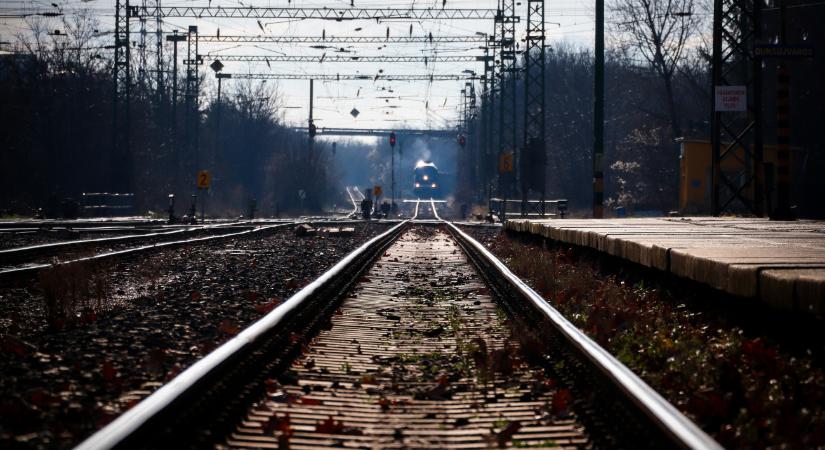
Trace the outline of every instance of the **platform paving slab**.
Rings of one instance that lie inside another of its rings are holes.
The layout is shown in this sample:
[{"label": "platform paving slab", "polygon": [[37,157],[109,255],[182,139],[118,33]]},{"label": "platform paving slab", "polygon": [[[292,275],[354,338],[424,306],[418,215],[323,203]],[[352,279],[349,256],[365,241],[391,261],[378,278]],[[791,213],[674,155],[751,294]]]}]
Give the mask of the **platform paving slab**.
[{"label": "platform paving slab", "polygon": [[811,221],[776,222],[765,219],[709,218],[588,219],[511,219],[505,226],[510,230],[534,234],[556,241],[589,248],[648,267],[696,281],[737,296],[756,299],[778,308],[804,311],[819,314],[825,313],[825,222]]}]

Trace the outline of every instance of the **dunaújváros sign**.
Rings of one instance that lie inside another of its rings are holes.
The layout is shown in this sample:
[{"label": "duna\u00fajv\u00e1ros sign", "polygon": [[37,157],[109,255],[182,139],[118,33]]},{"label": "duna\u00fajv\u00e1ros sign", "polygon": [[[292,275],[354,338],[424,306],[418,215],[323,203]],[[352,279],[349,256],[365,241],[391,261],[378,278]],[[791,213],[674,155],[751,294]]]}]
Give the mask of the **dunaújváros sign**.
[{"label": "duna\u00fajv\u00e1ros sign", "polygon": [[793,58],[814,58],[814,50],[813,46],[799,45],[762,44],[754,46],[753,51],[754,56],[759,57]]},{"label": "duna\u00fajv\u00e1ros sign", "polygon": [[747,110],[747,90],[745,86],[715,86],[715,108],[717,112],[739,112]]}]

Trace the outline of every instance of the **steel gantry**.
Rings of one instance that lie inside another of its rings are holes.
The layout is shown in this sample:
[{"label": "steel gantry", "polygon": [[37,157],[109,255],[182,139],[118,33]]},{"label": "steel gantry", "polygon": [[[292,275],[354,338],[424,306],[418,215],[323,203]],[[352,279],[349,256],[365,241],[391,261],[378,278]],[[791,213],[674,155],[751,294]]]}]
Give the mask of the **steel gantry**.
[{"label": "steel gantry", "polygon": [[394,43],[483,43],[485,37],[476,35],[462,36],[435,36],[431,34],[427,36],[394,36],[390,37],[380,36],[281,36],[255,36],[233,35],[200,35],[200,42],[207,43],[223,42],[228,43],[299,43],[328,44],[332,43],[351,44]]},{"label": "steel gantry", "polygon": [[485,54],[493,56],[485,62],[485,73],[483,78],[482,95],[482,137],[483,155],[481,159],[479,179],[487,181],[483,188],[483,198],[491,199],[496,170],[497,145],[492,142],[495,135],[495,127],[497,123],[494,119],[496,110],[495,105],[498,87],[498,78],[495,72],[496,65],[495,59],[497,44],[494,36],[484,36],[488,39],[488,43],[485,47]]},{"label": "steel gantry", "polygon": [[544,0],[527,0],[528,13],[527,18],[526,48],[524,54],[524,63],[525,109],[523,150],[521,158],[521,171],[522,214],[526,214],[529,191],[534,191],[540,194],[542,213],[544,213],[546,153],[545,117],[545,41]]},{"label": "steel gantry", "polygon": [[130,5],[128,0],[116,0],[115,9],[115,28],[114,59],[112,67],[113,89],[112,140],[111,166],[112,170],[112,185],[118,192],[129,192],[131,188],[131,179],[129,171],[131,155],[130,148],[130,118],[131,82],[129,24],[131,14],[133,9]]},{"label": "steel gantry", "polygon": [[[733,210],[745,210],[757,216],[763,216],[763,160],[762,79],[761,60],[754,55],[754,45],[760,42],[761,30],[762,2],[758,0],[714,0],[712,81],[715,92],[711,112],[712,172],[712,185],[711,208],[714,215]],[[741,112],[716,100],[723,95],[744,88],[746,92],[746,107]],[[733,171],[723,170],[727,160],[735,162],[728,167],[738,167]]]},{"label": "steel gantry", "polygon": [[374,75],[354,74],[297,74],[275,73],[243,73],[239,74],[232,74],[232,79],[273,80],[307,80],[312,79],[320,81],[336,81],[357,80],[378,81],[376,80],[393,81],[427,81],[431,82],[440,81],[456,81],[474,79],[472,75],[428,74],[413,75],[385,74],[379,73]]},{"label": "steel gantry", "polygon": [[410,8],[314,8],[240,7],[200,6],[165,7],[148,8],[145,13],[152,16],[157,15],[167,18],[228,18],[309,19],[332,20],[337,21],[370,19],[375,20],[435,20],[439,19],[450,20],[474,20],[493,19],[496,14],[496,10],[486,9]]},{"label": "steel gantry", "polygon": [[198,54],[198,26],[188,26],[187,49],[187,58],[184,62],[186,66],[186,73],[184,97],[185,111],[185,129],[184,134],[188,152],[195,166],[194,169],[184,173],[192,173],[197,170],[200,163],[199,158],[199,97],[200,87],[199,66],[204,62]]},{"label": "steel gantry", "polygon": [[[500,0],[499,7],[495,18],[495,22],[497,30],[499,50],[498,60],[499,94],[499,156],[500,160],[499,181],[499,194],[506,197],[514,194],[517,177],[515,170],[518,157],[516,147],[517,143],[516,118],[516,81],[518,76],[516,62],[515,35],[515,27],[519,19],[515,14],[515,0]],[[510,164],[501,163],[502,158],[509,158]],[[501,170],[510,166],[510,170]]]},{"label": "steel gantry", "polygon": [[477,114],[477,107],[475,87],[474,82],[468,80],[461,91],[460,120],[458,128],[458,166],[459,196],[462,201],[470,200],[473,194],[477,174],[478,156],[476,150],[478,146],[475,138],[475,121]]},{"label": "steel gantry", "polygon": [[220,60],[226,62],[318,62],[316,63],[329,62],[333,63],[342,62],[387,62],[391,63],[418,62],[428,63],[443,62],[469,62],[484,61],[484,56],[460,55],[440,56],[436,55],[432,56],[347,56],[331,55],[311,56],[289,55],[219,55]]}]

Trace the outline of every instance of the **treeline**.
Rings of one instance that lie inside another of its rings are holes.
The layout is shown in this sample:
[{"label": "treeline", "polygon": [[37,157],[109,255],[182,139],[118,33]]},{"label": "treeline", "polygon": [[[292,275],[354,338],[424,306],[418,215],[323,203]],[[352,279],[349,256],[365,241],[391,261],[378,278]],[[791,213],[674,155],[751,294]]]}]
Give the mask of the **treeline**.
[{"label": "treeline", "polygon": [[[674,75],[672,82],[675,108],[681,129],[681,136],[674,135],[663,82],[655,71],[631,59],[627,53],[615,50],[607,52],[605,67],[605,206],[610,209],[620,206],[640,210],[651,209],[666,211],[677,205],[679,170],[679,146],[675,138],[683,136],[709,138],[709,80],[707,71],[700,61],[687,65]],[[557,44],[547,53],[545,86],[546,102],[546,152],[547,156],[546,191],[548,198],[567,198],[574,209],[588,210],[592,201],[593,97],[594,58],[590,51]],[[523,77],[517,80],[517,145],[522,148],[524,87]],[[480,114],[475,120],[475,142],[483,142],[483,119]],[[496,112],[493,117],[494,136],[499,132]]]},{"label": "treeline", "polygon": [[[176,194],[178,215],[185,213],[195,190],[196,171],[203,169],[213,172],[212,187],[206,195],[207,209],[224,215],[245,214],[254,200],[259,213],[270,215],[282,211],[318,210],[330,193],[327,171],[330,146],[320,143],[310,155],[306,137],[280,124],[278,86],[257,82],[237,82],[225,85],[220,106],[213,94],[204,102],[206,82],[202,79],[199,112],[190,117],[199,121],[197,147],[188,145],[194,138],[184,102],[184,77],[179,74],[179,96],[173,100],[170,79],[162,90],[157,89],[152,72],[141,78],[134,72],[129,115],[130,154],[128,160],[116,159],[113,149],[113,89],[110,54],[102,56],[107,39],[95,37],[94,22],[79,15],[58,37],[34,28],[33,39],[21,41],[16,51],[0,54],[0,120],[4,130],[0,137],[0,213],[27,215],[40,208],[59,215],[61,203],[68,199],[79,200],[83,192],[111,192],[114,186],[124,186],[123,180],[112,179],[119,164],[129,175],[129,190],[135,194],[135,212],[166,211],[168,194]],[[122,127],[125,114],[121,111],[120,119]]]}]

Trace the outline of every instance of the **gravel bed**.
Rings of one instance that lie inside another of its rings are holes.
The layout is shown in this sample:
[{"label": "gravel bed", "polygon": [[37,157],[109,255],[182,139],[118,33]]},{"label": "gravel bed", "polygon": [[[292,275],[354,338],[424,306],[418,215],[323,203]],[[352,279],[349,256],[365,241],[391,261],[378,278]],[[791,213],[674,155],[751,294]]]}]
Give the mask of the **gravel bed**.
[{"label": "gravel bed", "polygon": [[[741,325],[742,309],[722,311],[693,289],[681,289],[656,280],[615,274],[601,269],[598,261],[567,247],[546,248],[491,229],[469,227],[464,230],[481,242],[571,321],[630,368],[726,448],[823,448],[825,444],[825,371],[822,366],[821,342],[787,341],[759,329],[757,325]],[[783,330],[778,334],[786,335],[799,333],[791,329]]]},{"label": "gravel bed", "polygon": [[[247,237],[127,257],[122,260],[51,275],[46,274],[30,285],[0,285],[0,448],[70,448],[153,391],[188,366],[280,303],[371,237],[387,229],[386,224],[357,225],[355,233],[348,236],[322,233],[315,236],[298,237],[289,229],[263,236]],[[63,305],[70,305],[70,314],[56,314],[44,305],[52,298],[61,296]]]}]

